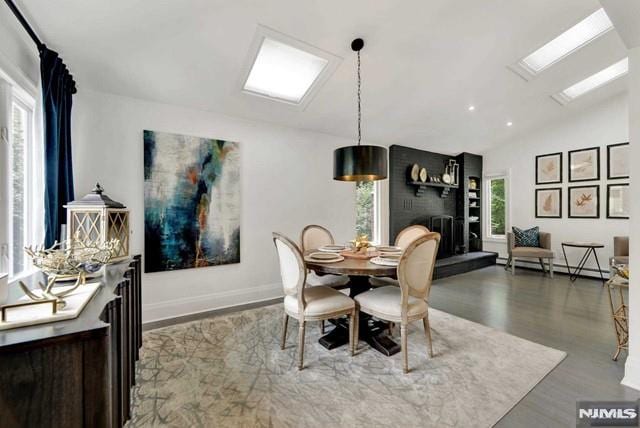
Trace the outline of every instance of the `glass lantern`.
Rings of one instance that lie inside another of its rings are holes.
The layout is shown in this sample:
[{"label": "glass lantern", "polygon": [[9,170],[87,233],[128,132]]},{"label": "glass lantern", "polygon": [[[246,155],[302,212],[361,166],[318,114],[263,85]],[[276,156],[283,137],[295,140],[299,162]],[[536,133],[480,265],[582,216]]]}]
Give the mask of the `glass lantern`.
[{"label": "glass lantern", "polygon": [[111,262],[116,262],[129,257],[129,210],[122,204],[113,200],[103,193],[103,189],[98,182],[92,192],[86,195],[82,199],[73,201],[64,206],[67,210],[67,240],[79,240],[88,245],[95,244],[100,245],[114,239],[118,240]]}]

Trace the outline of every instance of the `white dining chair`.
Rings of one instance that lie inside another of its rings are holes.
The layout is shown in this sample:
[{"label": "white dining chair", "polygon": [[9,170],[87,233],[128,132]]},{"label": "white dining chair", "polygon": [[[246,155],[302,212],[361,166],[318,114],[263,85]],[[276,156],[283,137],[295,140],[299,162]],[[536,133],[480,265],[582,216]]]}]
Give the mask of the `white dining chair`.
[{"label": "white dining chair", "polygon": [[[301,237],[301,247],[303,253],[309,250],[318,249],[326,245],[334,245],[335,243],[333,236],[329,230],[319,225],[308,225],[302,230]],[[347,285],[349,281],[349,277],[345,275],[335,275],[329,274],[321,276],[312,271],[308,274],[307,281],[310,285],[323,285],[333,287],[342,287]]]},{"label": "white dining chair", "polygon": [[[410,243],[400,258],[397,271],[399,287],[393,286],[386,286],[378,288],[359,294],[355,298],[359,310],[382,320],[400,324],[401,338],[401,346],[404,372],[408,373],[407,330],[409,323],[422,319],[426,337],[428,341],[429,356],[433,357],[433,351],[431,334],[428,315],[428,299],[436,257],[440,240],[440,234],[431,232]],[[356,332],[356,344],[358,338]]]},{"label": "white dining chair", "polygon": [[[396,237],[395,243],[394,245],[404,250],[415,240],[430,233],[429,229],[421,225],[411,225],[400,231]],[[398,286],[398,282],[396,278],[386,277],[372,277],[369,281],[372,286],[379,287],[390,285]]]},{"label": "white dining chair", "polygon": [[306,322],[313,321],[322,321],[344,315],[349,315],[349,344],[351,355],[355,354],[355,329],[358,319],[355,303],[351,298],[330,287],[322,286],[308,287],[306,282],[307,274],[302,253],[295,243],[280,233],[273,233],[273,240],[277,250],[284,293],[284,309],[283,328],[281,342],[281,349],[285,348],[287,330],[289,317],[295,318],[299,324],[298,351],[298,370],[303,368],[305,329]]}]

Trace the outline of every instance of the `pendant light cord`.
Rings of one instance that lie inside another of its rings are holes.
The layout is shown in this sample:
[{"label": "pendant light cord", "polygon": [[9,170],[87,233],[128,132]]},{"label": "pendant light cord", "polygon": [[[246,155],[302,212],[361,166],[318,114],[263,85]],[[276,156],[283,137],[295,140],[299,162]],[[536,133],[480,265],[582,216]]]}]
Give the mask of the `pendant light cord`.
[{"label": "pendant light cord", "polygon": [[358,146],[361,142],[361,68],[360,51],[357,51],[357,105],[358,109],[357,111],[358,117],[357,115],[358,138]]}]

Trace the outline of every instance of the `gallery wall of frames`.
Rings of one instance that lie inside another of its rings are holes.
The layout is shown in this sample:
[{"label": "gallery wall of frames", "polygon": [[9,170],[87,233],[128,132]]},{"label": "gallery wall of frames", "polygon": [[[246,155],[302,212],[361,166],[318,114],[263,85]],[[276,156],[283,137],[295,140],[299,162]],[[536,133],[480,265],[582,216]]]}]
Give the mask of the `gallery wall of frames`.
[{"label": "gallery wall of frames", "polygon": [[[629,191],[629,142],[608,144],[605,151],[600,147],[592,147],[564,152],[551,153],[538,155],[535,159],[535,214],[536,218],[573,218],[596,219],[603,215],[610,219],[628,219],[630,198]],[[607,180],[605,184],[601,184],[601,173],[606,173]],[[566,178],[567,187],[563,189]],[[600,212],[604,208],[604,215]]]}]

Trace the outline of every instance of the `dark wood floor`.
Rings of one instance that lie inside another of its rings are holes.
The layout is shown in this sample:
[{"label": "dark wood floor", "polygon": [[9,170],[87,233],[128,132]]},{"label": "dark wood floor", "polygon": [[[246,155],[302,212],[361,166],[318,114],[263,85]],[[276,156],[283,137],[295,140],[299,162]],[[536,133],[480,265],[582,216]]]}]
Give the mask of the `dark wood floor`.
[{"label": "dark wood floor", "polygon": [[568,357],[499,422],[498,427],[560,427],[575,426],[575,409],[577,400],[635,400],[640,398],[640,392],[619,385],[624,373],[625,352],[616,363],[610,359],[615,347],[615,339],[606,289],[597,280],[579,279],[572,285],[566,275],[557,275],[553,280],[535,271],[519,270],[515,276],[505,272],[503,266],[492,266],[480,270],[435,281],[429,301],[432,307],[568,353]]}]

